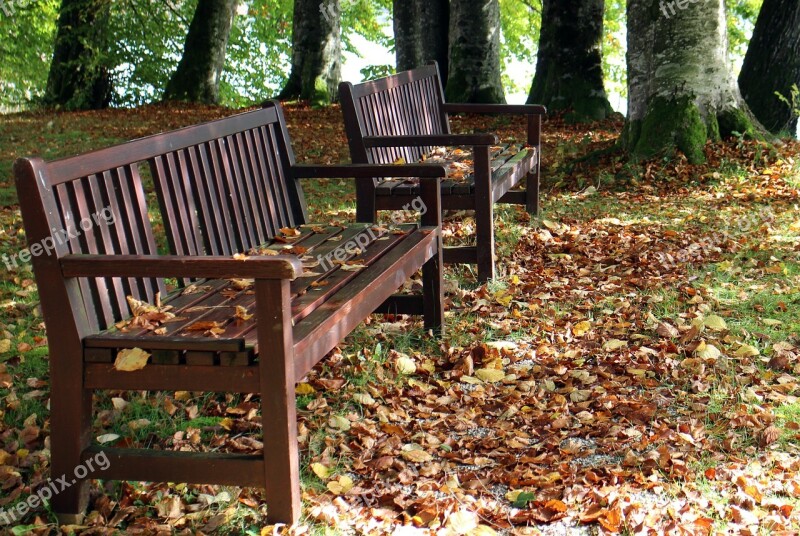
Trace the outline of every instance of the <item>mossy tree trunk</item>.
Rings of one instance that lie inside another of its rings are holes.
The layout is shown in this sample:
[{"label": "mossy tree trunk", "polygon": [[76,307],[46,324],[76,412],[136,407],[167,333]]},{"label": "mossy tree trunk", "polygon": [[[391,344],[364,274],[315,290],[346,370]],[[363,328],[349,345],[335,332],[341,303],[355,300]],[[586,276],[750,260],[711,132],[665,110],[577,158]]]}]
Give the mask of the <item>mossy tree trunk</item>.
[{"label": "mossy tree trunk", "polygon": [[321,106],[329,104],[337,99],[337,87],[341,77],[341,8],[339,0],[295,0],[294,4],[291,72],[286,85],[278,97],[282,99],[301,99],[310,100],[314,105]]},{"label": "mossy tree trunk", "polygon": [[176,70],[167,84],[162,100],[179,100],[212,104],[218,104],[220,79],[225,64],[226,50],[232,24],[236,11],[238,0],[199,0],[186,37],[183,55]]},{"label": "mossy tree trunk", "polygon": [[59,15],[54,50],[44,97],[45,104],[70,109],[101,109],[107,107],[111,101],[112,88],[106,59],[109,48],[108,24],[111,0],[62,0]]},{"label": "mossy tree trunk", "polygon": [[[738,81],[743,97],[758,120],[771,132],[778,134],[783,132],[796,133],[797,125],[797,117],[793,112],[792,107],[779,99],[776,92],[791,102],[792,88],[800,85],[800,3],[796,0],[765,0],[760,11]],[[800,103],[792,103],[799,108]]]},{"label": "mossy tree trunk", "polygon": [[498,0],[451,0],[449,70],[446,88],[446,97],[449,102],[492,103],[505,103],[501,73],[500,44],[500,9]]},{"label": "mossy tree trunk", "polygon": [[448,72],[448,46],[450,7],[449,0],[393,0],[393,20],[395,39],[396,61],[397,71],[412,69],[436,61],[439,66],[440,74],[443,80],[447,80]]},{"label": "mossy tree trunk", "polygon": [[687,4],[685,8],[664,12],[661,0],[630,0],[627,7],[628,23],[628,117],[622,136],[623,145],[634,159],[650,157],[677,149],[683,152],[691,163],[704,161],[704,147],[707,140],[717,140],[737,132],[758,137],[758,126],[740,95],[728,58],[725,0],[706,0]]},{"label": "mossy tree trunk", "polygon": [[603,84],[602,63],[602,51],[604,0],[542,0],[542,20],[536,70],[527,103],[544,104],[550,111],[567,111],[566,119],[576,121],[589,121],[602,119],[612,112]]}]

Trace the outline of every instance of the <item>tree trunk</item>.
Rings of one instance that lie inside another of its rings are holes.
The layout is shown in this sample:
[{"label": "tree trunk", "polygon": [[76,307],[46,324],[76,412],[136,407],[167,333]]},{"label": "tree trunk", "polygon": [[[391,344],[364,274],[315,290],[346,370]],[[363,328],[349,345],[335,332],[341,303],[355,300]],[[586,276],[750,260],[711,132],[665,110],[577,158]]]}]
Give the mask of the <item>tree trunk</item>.
[{"label": "tree trunk", "polygon": [[233,19],[239,0],[199,0],[186,37],[183,55],[176,70],[167,84],[162,100],[180,100],[210,104],[217,104],[219,99],[219,87],[221,75],[225,64],[226,50]]},{"label": "tree trunk", "polygon": [[498,0],[451,0],[449,68],[446,91],[447,102],[492,103],[505,103],[505,99],[501,76],[500,49],[500,12]]},{"label": "tree trunk", "polygon": [[[787,131],[794,135],[797,128],[797,118],[791,107],[777,97],[776,91],[791,102],[792,89],[793,85],[800,86],[800,3],[796,0],[765,0],[760,11],[738,81],[743,97],[758,120],[770,131],[776,134]],[[799,108],[800,103],[793,103]]]},{"label": "tree trunk", "polygon": [[397,71],[409,70],[436,61],[443,81],[447,81],[448,71],[448,46],[450,9],[449,0],[393,0],[393,22],[394,28]]},{"label": "tree trunk", "polygon": [[308,99],[315,105],[327,105],[337,99],[337,87],[341,77],[341,8],[339,0],[326,0],[322,3],[318,0],[295,0],[294,7],[292,45],[292,64],[290,77],[278,98],[285,99]]},{"label": "tree trunk", "polygon": [[740,95],[728,58],[725,0],[706,0],[696,3],[689,3],[681,10],[677,4],[660,0],[629,0],[627,9],[628,31],[628,118],[622,136],[622,143],[633,158],[648,157],[677,148],[693,163],[704,162],[704,145],[708,139],[717,140],[737,132],[759,137],[752,115]]},{"label": "tree trunk", "polygon": [[542,20],[536,71],[527,103],[543,104],[553,111],[568,111],[566,119],[576,121],[589,121],[602,119],[612,112],[603,84],[602,51],[604,0],[543,0]]},{"label": "tree trunk", "polygon": [[55,45],[44,98],[45,103],[70,109],[99,109],[107,107],[110,103],[112,90],[108,66],[104,63],[109,47],[108,24],[111,0],[63,0],[60,8]]}]

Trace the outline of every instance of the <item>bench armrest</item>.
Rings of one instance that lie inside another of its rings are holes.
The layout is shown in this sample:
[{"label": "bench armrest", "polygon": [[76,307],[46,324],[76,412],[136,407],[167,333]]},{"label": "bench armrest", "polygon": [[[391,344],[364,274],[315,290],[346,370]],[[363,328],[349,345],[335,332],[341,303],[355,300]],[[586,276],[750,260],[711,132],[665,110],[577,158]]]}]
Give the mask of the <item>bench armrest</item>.
[{"label": "bench armrest", "polygon": [[443,107],[444,111],[448,113],[471,113],[488,114],[492,113],[501,114],[528,115],[547,115],[546,107],[539,105],[487,104],[451,103],[446,103]]},{"label": "bench armrest", "polygon": [[417,164],[403,165],[381,164],[354,164],[332,165],[296,165],[291,167],[294,178],[364,178],[389,177],[443,178],[447,176],[447,170],[442,164]]},{"label": "bench armrest", "polygon": [[364,145],[369,148],[372,147],[402,147],[425,146],[486,146],[497,145],[499,141],[498,137],[493,134],[438,134],[436,135],[416,135],[394,136],[367,136],[363,138]]},{"label": "bench armrest", "polygon": [[142,277],[227,279],[232,278],[259,279],[294,279],[303,273],[301,261],[293,256],[258,256],[235,259],[231,257],[215,256],[126,255],[107,254],[103,255],[71,254],[60,259],[63,277]]}]

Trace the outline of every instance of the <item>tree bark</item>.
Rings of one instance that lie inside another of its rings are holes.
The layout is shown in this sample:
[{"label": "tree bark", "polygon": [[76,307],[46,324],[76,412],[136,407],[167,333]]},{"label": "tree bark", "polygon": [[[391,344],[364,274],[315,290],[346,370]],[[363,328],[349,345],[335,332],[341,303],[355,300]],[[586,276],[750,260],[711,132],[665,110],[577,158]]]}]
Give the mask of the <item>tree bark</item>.
[{"label": "tree bark", "polygon": [[102,109],[110,104],[112,88],[108,66],[104,63],[109,47],[108,25],[111,0],[62,0],[59,16],[55,45],[44,98],[45,104],[63,107],[69,109]]},{"label": "tree bark", "polygon": [[236,11],[238,0],[199,0],[186,37],[183,55],[176,70],[169,81],[165,89],[163,100],[179,100],[212,104],[217,104],[219,100],[219,87],[221,75],[224,68],[228,40],[232,24]]},{"label": "tree bark", "polygon": [[341,78],[341,8],[339,0],[325,0],[321,3],[317,0],[295,0],[294,5],[292,47],[292,63],[291,72],[286,85],[278,98],[283,99],[308,99],[315,105],[326,105],[336,100],[338,84]]},{"label": "tree bark", "polygon": [[498,0],[451,0],[449,71],[446,90],[447,101],[452,102],[493,103],[505,103],[505,99],[501,76],[500,47],[500,12]]},{"label": "tree bark", "polygon": [[603,85],[602,51],[604,0],[543,0],[542,19],[536,70],[527,103],[543,104],[553,111],[567,111],[566,119],[576,121],[603,120],[612,110]]},{"label": "tree bark", "polygon": [[788,131],[793,135],[796,133],[798,120],[791,107],[777,97],[776,91],[790,101],[793,84],[800,87],[800,3],[796,0],[765,0],[760,11],[738,81],[743,97],[758,120],[771,132],[776,134]]},{"label": "tree bark", "polygon": [[394,28],[397,72],[424,66],[432,61],[437,61],[442,80],[446,82],[448,74],[448,44],[450,11],[449,0],[393,0],[393,24]]},{"label": "tree bark", "polygon": [[741,97],[729,64],[725,0],[705,0],[689,3],[681,10],[677,4],[655,0],[629,0],[627,9],[628,29],[628,116],[622,136],[622,144],[633,158],[649,157],[678,148],[693,164],[704,161],[704,145],[708,139],[717,140],[737,132],[756,137],[760,136],[757,123]]}]

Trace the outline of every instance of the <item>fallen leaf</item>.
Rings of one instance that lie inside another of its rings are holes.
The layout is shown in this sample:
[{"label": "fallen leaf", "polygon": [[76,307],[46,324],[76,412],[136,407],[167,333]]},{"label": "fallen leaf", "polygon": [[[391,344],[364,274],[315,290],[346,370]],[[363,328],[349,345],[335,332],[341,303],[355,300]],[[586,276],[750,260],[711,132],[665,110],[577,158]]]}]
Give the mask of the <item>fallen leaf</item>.
[{"label": "fallen leaf", "polygon": [[135,348],[131,349],[124,349],[118,352],[114,364],[114,370],[129,372],[136,371],[143,369],[147,364],[150,354],[139,348]]}]

